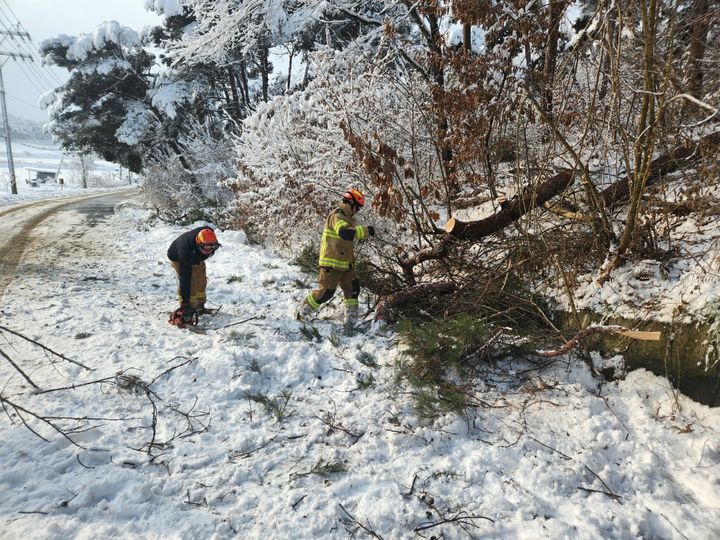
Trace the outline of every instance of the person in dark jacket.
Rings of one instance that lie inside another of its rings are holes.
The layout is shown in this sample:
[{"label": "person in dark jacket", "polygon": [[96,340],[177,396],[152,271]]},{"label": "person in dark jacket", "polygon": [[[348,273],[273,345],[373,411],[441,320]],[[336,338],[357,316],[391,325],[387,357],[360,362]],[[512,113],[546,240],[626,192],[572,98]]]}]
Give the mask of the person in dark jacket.
[{"label": "person in dark jacket", "polygon": [[207,312],[205,308],[207,280],[205,262],[220,246],[214,230],[209,227],[198,227],[181,235],[174,240],[167,251],[167,255],[179,278],[178,294],[180,301],[180,307],[172,314],[171,323],[191,324],[197,319],[197,315]]}]

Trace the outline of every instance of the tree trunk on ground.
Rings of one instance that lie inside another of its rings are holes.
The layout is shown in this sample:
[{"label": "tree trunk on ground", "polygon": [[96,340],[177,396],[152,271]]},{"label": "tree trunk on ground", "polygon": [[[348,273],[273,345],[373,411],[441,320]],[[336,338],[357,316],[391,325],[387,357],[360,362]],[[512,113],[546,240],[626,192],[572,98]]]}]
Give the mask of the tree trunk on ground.
[{"label": "tree trunk on ground", "polygon": [[[677,148],[670,153],[658,158],[651,163],[650,171],[644,186],[653,185],[664,176],[699,160],[702,156],[702,150],[706,148],[715,148],[720,146],[720,131],[706,136],[688,145]],[[602,191],[600,195],[607,206],[611,206],[618,203],[627,201],[630,195],[631,175],[624,178]]]},{"label": "tree trunk on ground", "polygon": [[451,217],[444,228],[447,234],[457,239],[479,239],[499,231],[531,210],[544,204],[572,184],[575,174],[571,171],[567,170],[561,172],[539,185],[536,190],[524,190],[521,195],[508,201],[500,212],[481,220],[466,223]]},{"label": "tree trunk on ground", "polygon": [[388,321],[392,320],[392,311],[398,308],[403,307],[415,301],[432,295],[441,294],[447,294],[454,291],[456,286],[451,283],[439,282],[433,283],[423,284],[411,287],[390,295],[382,296],[378,302],[376,309],[375,320],[380,321]]},{"label": "tree trunk on ground", "polygon": [[[504,204],[501,211],[481,220],[465,222],[452,218],[446,223],[445,233],[436,244],[405,256],[399,261],[407,283],[414,284],[413,268],[424,261],[441,259],[445,257],[450,246],[457,240],[479,240],[501,230],[533,209],[543,205],[569,187],[574,179],[574,172],[565,170],[542,183],[533,191],[529,189],[523,190],[522,195],[514,198]],[[690,145],[677,148],[672,152],[653,161],[645,185],[651,185],[666,175],[684,166],[690,165],[702,157],[702,149],[720,147],[720,132],[716,132],[701,139]],[[630,192],[630,179],[626,177],[601,192],[600,196],[607,206],[626,201]]]},{"label": "tree trunk on ground", "polygon": [[499,231],[531,210],[540,206],[564,190],[573,183],[574,175],[573,171],[566,170],[559,173],[541,184],[534,190],[524,190],[521,195],[503,204],[503,209],[499,212],[481,220],[466,223],[451,217],[445,227],[446,234],[434,245],[402,257],[399,262],[406,280],[410,284],[415,284],[413,268],[424,261],[441,259],[445,257],[450,246],[458,240],[478,240]]}]

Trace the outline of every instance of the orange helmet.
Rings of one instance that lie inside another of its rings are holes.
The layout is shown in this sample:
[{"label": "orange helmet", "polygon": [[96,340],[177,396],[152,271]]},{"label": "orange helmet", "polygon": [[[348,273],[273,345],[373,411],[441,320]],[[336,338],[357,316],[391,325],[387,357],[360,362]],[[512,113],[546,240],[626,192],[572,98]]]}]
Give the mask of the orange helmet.
[{"label": "orange helmet", "polygon": [[220,247],[220,245],[213,229],[209,228],[203,228],[196,236],[195,240],[195,244],[206,249],[216,249]]},{"label": "orange helmet", "polygon": [[364,196],[360,190],[354,188],[350,188],[343,196],[343,199],[347,200],[356,204],[360,207],[364,207],[365,200]]}]

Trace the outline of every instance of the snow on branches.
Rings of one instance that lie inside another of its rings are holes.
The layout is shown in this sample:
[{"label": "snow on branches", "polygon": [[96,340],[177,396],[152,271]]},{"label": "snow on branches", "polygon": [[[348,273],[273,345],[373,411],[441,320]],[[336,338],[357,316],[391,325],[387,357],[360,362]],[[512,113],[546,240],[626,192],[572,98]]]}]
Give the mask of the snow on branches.
[{"label": "snow on branches", "polygon": [[234,52],[244,55],[250,54],[257,46],[271,47],[293,41],[298,35],[308,31],[308,27],[315,25],[318,17],[322,16],[324,2],[297,2],[290,0],[220,0],[210,3],[200,0],[187,0],[183,3],[195,16],[197,24],[186,38],[174,47],[175,62],[198,63],[211,61],[220,63],[227,62]]},{"label": "snow on branches", "polygon": [[162,16],[169,17],[183,14],[184,5],[187,1],[183,0],[144,0],[144,8],[148,11],[152,11]]},{"label": "snow on branches", "polygon": [[[64,50],[66,60],[78,62],[85,60],[92,54],[104,48],[109,44],[117,45],[121,49],[131,49],[141,45],[141,41],[137,32],[128,27],[122,26],[116,21],[107,21],[98,26],[93,33],[76,36],[61,35],[42,41],[39,45],[40,51]],[[58,63],[54,56],[44,56],[45,61],[51,64]]]}]

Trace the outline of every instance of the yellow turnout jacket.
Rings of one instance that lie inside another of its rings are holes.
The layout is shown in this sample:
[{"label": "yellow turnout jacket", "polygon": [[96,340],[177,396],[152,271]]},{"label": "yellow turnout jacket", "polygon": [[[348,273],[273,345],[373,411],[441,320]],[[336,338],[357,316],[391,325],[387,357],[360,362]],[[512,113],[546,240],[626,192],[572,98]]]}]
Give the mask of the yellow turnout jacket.
[{"label": "yellow turnout jacket", "polygon": [[[356,226],[350,205],[346,203],[341,203],[327,218],[323,232],[320,250],[319,263],[320,267],[349,270],[354,260],[353,249],[355,240],[362,240],[368,237],[368,230],[366,226]],[[343,239],[350,236],[351,240]]]}]

